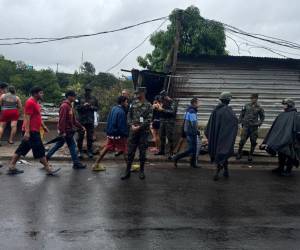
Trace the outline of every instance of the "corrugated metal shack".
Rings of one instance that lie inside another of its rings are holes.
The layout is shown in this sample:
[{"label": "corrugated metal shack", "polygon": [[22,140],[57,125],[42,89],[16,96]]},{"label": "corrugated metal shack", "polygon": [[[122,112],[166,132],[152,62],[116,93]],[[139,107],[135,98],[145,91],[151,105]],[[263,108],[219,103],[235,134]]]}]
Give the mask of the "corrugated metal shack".
[{"label": "corrugated metal shack", "polygon": [[266,118],[263,128],[268,128],[277,115],[282,111],[282,107],[281,102],[283,98],[290,97],[294,99],[298,108],[300,107],[300,60],[287,59],[247,57],[227,56],[203,56],[196,58],[179,57],[176,66],[175,77],[171,79],[170,90],[171,95],[179,101],[178,114],[177,119],[181,120],[184,112],[192,97],[199,97],[201,101],[201,105],[199,109],[200,125],[205,126],[211,112],[217,103],[220,92],[225,91],[230,91],[233,95],[233,99],[231,105],[238,115],[242,107],[245,103],[249,102],[249,97],[251,93],[260,93],[259,102],[265,110]]}]

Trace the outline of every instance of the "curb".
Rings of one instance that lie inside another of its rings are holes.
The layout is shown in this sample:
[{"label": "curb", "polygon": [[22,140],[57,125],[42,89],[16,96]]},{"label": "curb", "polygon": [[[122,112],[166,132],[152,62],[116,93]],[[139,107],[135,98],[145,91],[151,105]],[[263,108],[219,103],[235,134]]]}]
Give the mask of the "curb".
[{"label": "curb", "polygon": [[[257,156],[252,163],[248,163],[246,159],[246,157],[244,160],[240,161],[235,160],[233,156],[229,162],[232,165],[250,165],[257,166],[255,165],[264,166],[277,165],[277,157],[261,157]],[[171,163],[173,162],[164,157],[152,157],[147,159],[148,162],[156,162],[154,163],[160,162],[164,163],[166,162]],[[107,156],[101,161],[110,161],[123,162],[124,160],[121,156],[117,157],[111,156]],[[53,161],[71,161],[70,157],[64,156],[55,156],[50,159]],[[205,164],[211,164],[211,163],[208,157],[202,158],[201,160],[201,156],[199,157],[200,163],[202,162]],[[0,156],[0,161],[7,161],[11,159],[11,156]],[[94,162],[97,156],[92,159],[85,158],[82,162]],[[187,163],[189,162],[188,158],[184,159],[179,161],[183,163]],[[33,160],[35,159],[31,156],[24,158],[29,160]]]}]

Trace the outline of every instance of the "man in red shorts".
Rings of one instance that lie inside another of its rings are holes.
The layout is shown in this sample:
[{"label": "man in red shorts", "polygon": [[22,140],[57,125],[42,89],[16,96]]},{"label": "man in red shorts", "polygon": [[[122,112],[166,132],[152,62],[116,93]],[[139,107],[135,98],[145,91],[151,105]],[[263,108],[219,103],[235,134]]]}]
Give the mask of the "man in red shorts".
[{"label": "man in red shorts", "polygon": [[128,106],[128,99],[124,96],[119,96],[118,99],[118,105],[114,106],[110,112],[108,118],[107,123],[107,127],[106,131],[107,133],[107,141],[105,146],[101,152],[99,157],[96,161],[92,168],[93,171],[104,171],[106,168],[99,164],[107,152],[113,152],[115,151],[124,153],[125,162],[127,158],[127,148],[128,128],[127,121],[126,110]]},{"label": "man in red shorts", "polygon": [[31,96],[26,102],[24,108],[24,119],[22,128],[24,135],[23,139],[12,158],[9,168],[8,173],[10,175],[14,175],[23,173],[24,171],[17,168],[16,165],[17,161],[22,157],[20,156],[25,156],[31,149],[35,159],[39,159],[43,165],[48,175],[53,175],[61,169],[53,169],[49,164],[46,158],[45,154],[45,150],[40,134],[40,128],[43,127],[45,131],[48,131],[47,127],[43,124],[41,114],[41,107],[39,103],[43,98],[43,90],[39,87],[33,87],[31,90]]}]

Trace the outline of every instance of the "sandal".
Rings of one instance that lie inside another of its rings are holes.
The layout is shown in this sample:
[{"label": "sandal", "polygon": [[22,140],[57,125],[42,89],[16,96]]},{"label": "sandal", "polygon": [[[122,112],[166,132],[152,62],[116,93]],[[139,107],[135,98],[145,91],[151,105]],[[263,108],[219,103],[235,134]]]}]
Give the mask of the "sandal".
[{"label": "sandal", "polygon": [[51,167],[51,170],[45,170],[47,171],[47,175],[50,176],[55,176],[55,174],[59,172],[61,169],[62,168],[52,169]]}]

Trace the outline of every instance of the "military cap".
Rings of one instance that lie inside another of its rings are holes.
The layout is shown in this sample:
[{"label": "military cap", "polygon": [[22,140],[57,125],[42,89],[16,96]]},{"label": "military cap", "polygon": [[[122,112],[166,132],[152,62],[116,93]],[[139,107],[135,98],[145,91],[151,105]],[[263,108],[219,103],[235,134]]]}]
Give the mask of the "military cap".
[{"label": "military cap", "polygon": [[282,103],[283,105],[287,105],[291,107],[294,107],[295,106],[295,102],[290,98],[287,98],[283,100]]},{"label": "military cap", "polygon": [[253,93],[252,95],[251,93],[251,98],[258,99],[259,95],[258,93]]},{"label": "military cap", "polygon": [[232,94],[229,92],[222,92],[219,97],[220,100],[229,100],[230,101],[232,97]]},{"label": "military cap", "polygon": [[146,92],[146,88],[144,87],[137,87],[137,89],[135,91],[136,95],[138,93],[145,93]]},{"label": "military cap", "polygon": [[0,88],[2,89],[8,87],[8,84],[3,82],[0,82]]},{"label": "military cap", "polygon": [[92,90],[91,84],[90,86],[89,84],[85,86],[85,90]]}]

